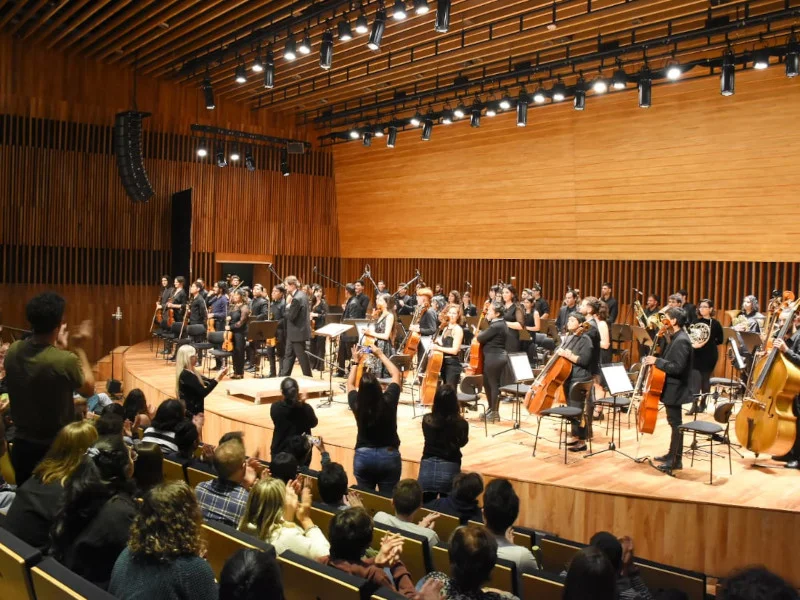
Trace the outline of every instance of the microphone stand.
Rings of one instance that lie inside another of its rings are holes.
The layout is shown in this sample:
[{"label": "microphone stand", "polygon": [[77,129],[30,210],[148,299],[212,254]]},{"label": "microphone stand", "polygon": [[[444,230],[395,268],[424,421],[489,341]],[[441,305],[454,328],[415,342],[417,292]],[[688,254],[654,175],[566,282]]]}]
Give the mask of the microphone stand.
[{"label": "microphone stand", "polygon": [[322,278],[334,284],[337,288],[337,305],[340,304],[340,291],[344,286],[343,284],[326,275],[322,273],[314,266],[313,272],[318,275]]},{"label": "microphone stand", "polygon": [[374,280],[371,275],[371,270],[369,265],[367,264],[365,267],[364,273],[362,274],[362,278],[365,276],[371,283],[373,286],[373,291],[377,293],[377,286]]},{"label": "microphone stand", "polygon": [[278,279],[280,283],[283,283],[284,279],[277,273],[273,267],[272,263],[267,263],[268,267],[268,270]]}]

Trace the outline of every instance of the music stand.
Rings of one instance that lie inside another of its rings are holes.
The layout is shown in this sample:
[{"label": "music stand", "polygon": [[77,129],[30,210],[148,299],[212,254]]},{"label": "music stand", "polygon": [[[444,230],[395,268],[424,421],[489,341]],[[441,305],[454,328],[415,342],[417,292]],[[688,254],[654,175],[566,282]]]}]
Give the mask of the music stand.
[{"label": "music stand", "polygon": [[[251,342],[266,343],[267,340],[276,337],[279,321],[250,321],[248,328],[248,335]],[[261,376],[257,378],[263,378],[263,362],[260,362],[260,368],[259,372]],[[261,361],[263,361],[265,357],[261,355],[260,356]]]},{"label": "music stand", "polygon": [[[316,335],[328,338],[332,349],[341,336],[352,329],[355,326],[346,322],[344,323],[329,323],[314,332]],[[320,403],[318,408],[330,406],[333,401],[333,385],[332,380],[334,371],[339,368],[337,363],[323,357],[319,357],[307,351],[306,354],[323,361],[324,365],[329,368],[329,395],[327,400]]]},{"label": "music stand", "polygon": [[540,319],[540,332],[544,334],[555,342],[556,346],[560,345],[561,341],[560,334],[556,325],[556,321],[553,319]]},{"label": "music stand", "polygon": [[[614,363],[612,364],[601,365],[600,369],[604,377],[610,394],[614,397],[621,395],[632,394],[634,391],[633,385],[623,363]],[[612,423],[612,435],[607,448],[599,451],[593,452],[584,456],[584,459],[607,452],[612,452],[620,454],[634,462],[641,462],[641,460],[633,457],[619,450],[615,441],[615,428],[616,423]],[[613,409],[614,418],[618,418],[618,411]],[[588,413],[593,412],[593,405]],[[593,389],[589,395],[594,396]],[[590,424],[590,434],[593,428]]]},{"label": "music stand", "polygon": [[516,387],[516,392],[512,407],[512,418],[513,422],[512,427],[500,432],[493,434],[493,438],[511,431],[519,431],[527,434],[536,437],[534,433],[526,430],[521,427],[521,406],[522,402],[520,398],[519,388],[521,384],[533,382],[535,378],[526,352],[508,353],[508,362],[514,375]]},{"label": "music stand", "polygon": [[[630,325],[622,323],[613,323],[611,326],[612,355],[622,356],[623,351],[622,344],[632,341],[633,337],[632,329]],[[629,355],[628,367],[630,364],[630,352]]]}]

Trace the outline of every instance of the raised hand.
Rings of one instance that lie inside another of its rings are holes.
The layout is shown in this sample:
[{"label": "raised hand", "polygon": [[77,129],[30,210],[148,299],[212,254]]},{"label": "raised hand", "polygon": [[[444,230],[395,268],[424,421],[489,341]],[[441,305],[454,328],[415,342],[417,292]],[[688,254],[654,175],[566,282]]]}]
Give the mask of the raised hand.
[{"label": "raised hand", "polygon": [[377,555],[374,560],[374,564],[380,568],[393,566],[399,559],[404,542],[403,538],[399,534],[389,533],[381,539],[381,546]]}]

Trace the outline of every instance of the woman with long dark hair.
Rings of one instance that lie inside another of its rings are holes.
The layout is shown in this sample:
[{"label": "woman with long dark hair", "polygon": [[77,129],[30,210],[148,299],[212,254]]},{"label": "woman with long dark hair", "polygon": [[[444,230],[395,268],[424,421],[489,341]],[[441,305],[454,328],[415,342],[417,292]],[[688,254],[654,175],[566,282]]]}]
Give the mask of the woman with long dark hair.
[{"label": "woman with long dark hair", "polygon": [[145,428],[151,425],[152,415],[145,398],[144,392],[138,388],[130,390],[123,402],[124,415],[124,419],[130,421],[133,432],[138,428]]},{"label": "woman with long dark hair", "polygon": [[512,285],[507,285],[502,288],[501,294],[503,305],[503,318],[507,324],[507,335],[506,348],[507,352],[518,352],[520,348],[520,331],[524,329],[525,323],[524,311],[518,300],[517,289]]},{"label": "woman with long dark hair", "polygon": [[694,400],[693,405],[687,414],[692,414],[705,411],[707,401],[704,395],[701,400],[695,396],[699,394],[706,394],[710,392],[710,378],[716,366],[718,359],[718,347],[723,341],[723,332],[722,327],[718,320],[714,318],[714,305],[711,299],[706,298],[700,301],[697,308],[699,314],[696,323],[708,325],[710,333],[709,338],[703,343],[692,343],[693,355],[692,370],[690,378],[690,392]]},{"label": "woman with long dark hair", "polygon": [[175,439],[176,435],[175,432],[177,427],[185,418],[185,409],[183,405],[179,400],[173,399],[168,399],[159,406],[153,419],[151,427],[146,428],[141,442],[152,442],[158,444],[164,453],[178,452],[178,447]]},{"label": "woman with long dark hair", "polygon": [[401,372],[377,346],[372,350],[388,372],[392,380],[384,393],[375,374],[368,371],[364,373],[360,381],[356,382],[357,360],[355,360],[347,382],[348,402],[356,420],[358,429],[354,461],[354,475],[359,485],[373,490],[377,487],[382,492],[391,493],[400,478],[402,465],[399,449],[400,442],[397,432],[397,407],[400,394]]},{"label": "woman with long dark hair", "polygon": [[521,350],[525,351],[528,357],[529,362],[532,366],[538,362],[538,358],[536,342],[536,333],[540,331],[541,327],[541,322],[540,315],[530,295],[522,300],[521,304],[523,308],[524,316],[524,327],[530,336],[530,340],[521,341],[520,346]]},{"label": "woman with long dark hair", "polygon": [[489,326],[478,334],[477,338],[482,347],[484,355],[484,382],[489,408],[485,416],[487,421],[495,422],[500,420],[498,411],[499,397],[499,391],[503,374],[508,362],[506,349],[508,325],[503,316],[505,308],[502,302],[497,301],[490,303],[486,317],[489,322]]},{"label": "woman with long dark hair", "polygon": [[435,337],[431,347],[431,351],[439,351],[443,353],[443,361],[439,377],[447,384],[458,385],[463,368],[458,358],[464,336],[464,331],[459,322],[463,320],[460,303],[448,305],[446,310],[442,312],[443,320],[440,334]]},{"label": "woman with long dark hair", "polygon": [[[318,283],[311,286],[312,291],[310,317],[313,325],[313,330],[316,331],[325,326],[329,307],[325,297],[324,289]],[[325,363],[322,359],[326,358],[326,337],[312,333],[312,337],[310,343],[310,349],[311,353],[320,358],[310,357],[311,367],[316,370],[323,371],[325,368]]]},{"label": "woman with long dark hair", "polygon": [[233,379],[242,379],[244,375],[245,350],[250,311],[243,294],[240,290],[236,290],[231,294],[230,315],[230,320],[229,327],[233,334],[233,342],[234,346],[232,359],[234,374],[230,377]]},{"label": "woman with long dark hair", "polygon": [[446,384],[436,390],[432,412],[424,416],[422,422],[422,429],[425,441],[418,479],[423,491],[423,501],[427,502],[434,499],[437,495],[446,496],[452,487],[452,480],[461,470],[462,448],[467,444],[469,437],[469,427],[467,422],[460,414],[456,387]]},{"label": "woman with long dark hair", "polygon": [[[394,311],[394,298],[388,294],[378,294],[375,301],[374,322],[372,322],[364,335],[373,339],[375,343],[387,357],[393,355],[393,346],[392,342],[396,317]],[[369,368],[380,377],[386,377],[388,374],[382,365],[376,354],[368,358]]]},{"label": "woman with long dark hair", "polygon": [[562,596],[564,600],[615,600],[617,596],[616,575],[610,561],[600,549],[590,546],[576,553],[570,563],[567,573]]},{"label": "woman with long dark hair", "polygon": [[[310,435],[312,428],[317,426],[318,420],[312,407],[305,402],[305,398],[300,395],[297,380],[287,376],[281,383],[282,399],[272,404],[270,410],[270,414],[274,427],[271,445],[271,455],[273,459],[278,453],[287,451],[292,438],[303,435]],[[306,467],[310,462],[310,453],[307,460]]]},{"label": "woman with long dark hair", "polygon": [[137,508],[133,496],[135,486],[132,481],[136,451],[126,446],[120,436],[103,436],[89,449],[81,465],[66,483],[64,503],[56,518],[52,532],[54,558],[74,572],[104,589],[108,587],[114,563],[128,542],[130,526],[137,512]]}]

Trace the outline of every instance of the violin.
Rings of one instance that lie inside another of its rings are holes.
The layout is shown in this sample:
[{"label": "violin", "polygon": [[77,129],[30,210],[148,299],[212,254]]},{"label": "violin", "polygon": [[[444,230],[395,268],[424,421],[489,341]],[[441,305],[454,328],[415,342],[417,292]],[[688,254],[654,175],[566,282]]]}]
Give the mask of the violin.
[{"label": "violin", "polygon": [[[653,365],[641,367],[636,389],[638,389],[643,378],[644,380],[637,416],[637,426],[640,432],[650,434],[654,432],[658,414],[658,406],[666,381],[666,373]],[[669,334],[670,324],[666,319],[662,324],[657,333],[650,351],[649,355],[657,355],[660,351],[659,340]]]},{"label": "violin", "polygon": [[[167,317],[167,325],[170,329],[175,322],[174,313],[174,308],[169,308],[167,312],[168,316]],[[171,296],[168,301],[168,304],[172,304],[174,301],[174,296]]]},{"label": "violin", "polygon": [[234,348],[233,339],[233,333],[230,327],[231,316],[227,314],[226,319],[226,323],[225,330],[223,335],[223,339],[222,350],[226,352],[232,352]]},{"label": "violin", "polygon": [[478,323],[475,333],[475,335],[470,345],[469,353],[468,366],[466,370],[466,374],[471,375],[478,375],[483,373],[483,364],[484,358],[480,342],[477,341],[477,336],[480,331],[480,327],[488,312],[491,301],[486,299]]}]

